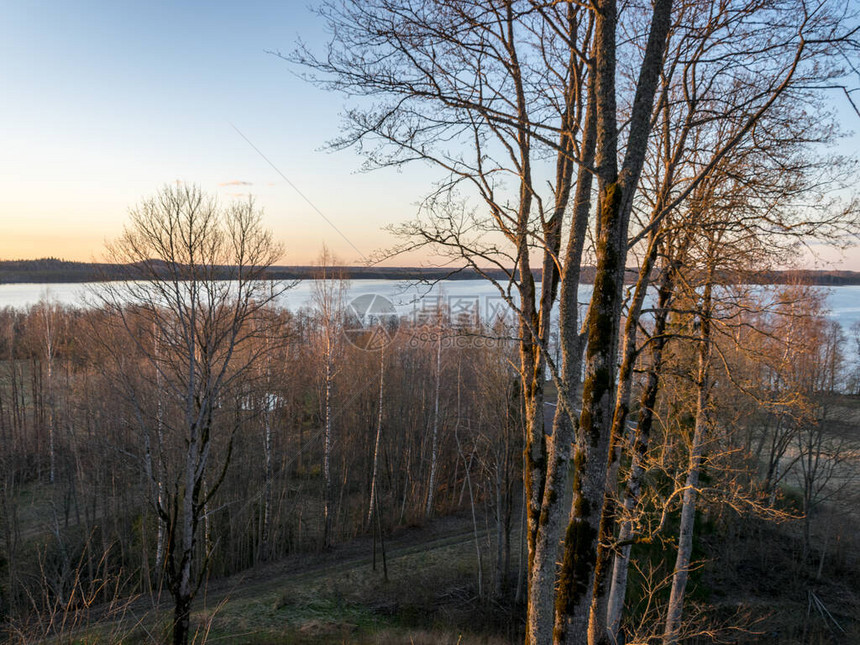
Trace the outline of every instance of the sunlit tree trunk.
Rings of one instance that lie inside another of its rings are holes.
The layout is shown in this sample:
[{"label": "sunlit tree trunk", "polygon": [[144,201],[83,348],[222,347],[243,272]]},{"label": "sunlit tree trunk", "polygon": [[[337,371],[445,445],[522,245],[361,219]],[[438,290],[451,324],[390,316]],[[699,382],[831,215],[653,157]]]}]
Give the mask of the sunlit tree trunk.
[{"label": "sunlit tree trunk", "polygon": [[637,332],[640,314],[650,280],[650,274],[656,257],[658,236],[656,230],[651,234],[649,249],[642,264],[632,301],[629,306],[624,329],[624,339],[617,381],[617,392],[610,433],[609,460],[606,475],[606,489],[603,501],[599,528],[594,590],[589,621],[591,625],[609,627],[608,612],[608,602],[612,585],[608,583],[616,517],[617,481],[621,447],[627,430],[627,421],[633,386],[634,369],[638,355],[637,344]]},{"label": "sunlit tree trunk", "polygon": [[606,576],[599,575],[597,553],[607,471],[612,471],[615,456],[609,451],[616,387],[616,366],[630,213],[646,154],[653,105],[667,38],[672,0],[658,0],[653,8],[648,41],[640,71],[628,132],[628,142],[620,174],[617,165],[618,143],[615,84],[617,7],[614,0],[607,0],[596,5],[594,48],[595,59],[596,151],[595,158],[599,187],[596,253],[597,269],[587,320],[587,341],[579,436],[574,456],[573,505],[565,542],[556,605],[555,638],[572,644],[605,642],[608,638],[604,621],[591,621],[592,599],[603,594],[599,584]]},{"label": "sunlit tree trunk", "polygon": [[593,163],[596,140],[595,106],[593,92],[595,86],[590,83],[588,110],[585,118],[584,163],[579,169],[574,200],[574,220],[568,241],[559,294],[559,342],[562,356],[561,383],[553,424],[553,434],[548,453],[546,482],[539,520],[539,539],[535,547],[535,558],[532,566],[528,618],[530,644],[542,644],[551,642],[555,606],[556,576],[562,537],[569,512],[569,497],[567,493],[570,464],[571,445],[574,437],[575,417],[572,411],[575,387],[580,377],[582,361],[582,344],[579,335],[578,299],[581,264],[591,203],[592,173],[586,168]]},{"label": "sunlit tree trunk", "polygon": [[614,557],[611,585],[607,605],[607,622],[610,640],[614,644],[618,642],[626,592],[634,526],[632,516],[639,501],[643,477],[645,473],[646,460],[663,362],[663,351],[666,344],[665,329],[669,311],[668,307],[674,288],[674,269],[670,266],[665,269],[659,288],[652,339],[648,377],[640,398],[638,417],[633,439],[631,467],[624,490],[622,503],[624,518],[620,524],[617,540],[620,545]]},{"label": "sunlit tree trunk", "polygon": [[696,383],[697,395],[696,410],[690,454],[689,468],[685,484],[682,506],[678,542],[678,550],[674,570],[663,641],[665,645],[674,645],[679,641],[685,592],[690,569],[694,530],[694,525],[699,479],[703,462],[703,452],[708,423],[708,412],[710,384],[711,329],[713,264],[711,264],[707,281],[704,287],[699,317],[700,335],[698,341],[698,371]]}]

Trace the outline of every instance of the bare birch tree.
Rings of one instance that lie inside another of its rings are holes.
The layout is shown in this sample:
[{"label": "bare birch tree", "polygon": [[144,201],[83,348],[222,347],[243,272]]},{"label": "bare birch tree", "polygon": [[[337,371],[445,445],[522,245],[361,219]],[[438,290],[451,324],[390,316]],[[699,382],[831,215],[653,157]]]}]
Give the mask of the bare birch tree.
[{"label": "bare birch tree", "polygon": [[54,372],[56,355],[59,343],[61,316],[60,305],[51,301],[49,295],[42,299],[35,309],[40,333],[43,358],[46,375],[48,417],[47,421],[49,458],[49,482],[54,485],[56,477],[57,408],[55,376]]},{"label": "bare birch tree", "polygon": [[343,318],[349,284],[336,267],[337,259],[331,255],[327,248],[323,247],[317,261],[319,268],[314,286],[313,304],[320,319],[318,344],[323,364],[323,414],[324,432],[323,441],[324,525],[323,542],[325,547],[331,546],[332,536],[333,491],[331,465],[332,460],[334,387],[336,374],[343,355]]},{"label": "bare birch tree", "polygon": [[433,416],[431,438],[430,473],[429,472],[427,499],[425,509],[425,516],[430,517],[433,513],[436,484],[440,422],[440,397],[442,373],[442,339],[443,335],[442,316],[442,311],[437,311],[437,320],[435,358],[435,377],[433,401]]}]

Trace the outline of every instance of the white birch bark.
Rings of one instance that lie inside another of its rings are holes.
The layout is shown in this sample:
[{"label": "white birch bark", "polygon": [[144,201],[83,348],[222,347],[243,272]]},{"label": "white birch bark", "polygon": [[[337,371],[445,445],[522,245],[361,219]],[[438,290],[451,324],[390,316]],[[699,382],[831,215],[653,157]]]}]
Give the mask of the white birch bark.
[{"label": "white birch bark", "polygon": [[689,469],[685,484],[678,541],[678,551],[675,564],[670,598],[667,610],[666,626],[663,641],[665,645],[674,645],[679,641],[684,598],[690,568],[693,539],[697,492],[701,467],[703,459],[703,445],[706,429],[707,383],[703,382],[699,388],[696,417]]},{"label": "white birch bark", "polygon": [[439,415],[441,376],[442,330],[441,321],[437,332],[436,371],[436,376],[434,396],[434,416],[432,432],[431,449],[431,465],[428,486],[428,493],[425,511],[425,515],[429,518],[432,514],[436,481],[438,447]]},{"label": "white birch bark", "polygon": [[56,474],[56,452],[55,443],[56,411],[53,368],[55,351],[56,335],[56,323],[54,307],[46,298],[42,304],[41,309],[43,328],[45,363],[47,374],[47,392],[49,416],[48,426],[49,442],[49,482],[54,485]]},{"label": "white birch bark", "polygon": [[264,414],[264,460],[265,458],[263,512],[261,546],[261,558],[266,561],[270,556],[271,523],[272,513],[273,485],[273,472],[272,439],[270,395],[267,390],[266,408]]},{"label": "white birch bark", "polygon": [[323,414],[323,543],[325,547],[331,546],[334,510],[332,465],[333,435],[333,409],[335,378],[342,349],[340,336],[343,330],[340,318],[344,305],[344,301],[348,288],[348,283],[333,266],[337,264],[337,260],[324,245],[318,258],[319,271],[315,285],[313,301],[320,318],[321,331],[319,337],[320,349],[323,366]]},{"label": "white birch bark", "polygon": [[377,424],[373,455],[369,508],[367,519],[369,527],[373,517],[376,508],[376,501],[377,497],[376,493],[378,474],[378,470],[379,452],[383,419],[384,385],[385,345],[380,351],[380,368]]}]

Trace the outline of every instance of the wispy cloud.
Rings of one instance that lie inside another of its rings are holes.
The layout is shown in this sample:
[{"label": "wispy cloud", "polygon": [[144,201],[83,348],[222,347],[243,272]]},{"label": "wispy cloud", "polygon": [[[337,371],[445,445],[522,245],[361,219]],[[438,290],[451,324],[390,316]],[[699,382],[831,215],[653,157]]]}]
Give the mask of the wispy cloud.
[{"label": "wispy cloud", "polygon": [[239,180],[232,180],[225,182],[221,183],[218,185],[222,187],[233,186],[251,186],[254,184],[251,182]]}]

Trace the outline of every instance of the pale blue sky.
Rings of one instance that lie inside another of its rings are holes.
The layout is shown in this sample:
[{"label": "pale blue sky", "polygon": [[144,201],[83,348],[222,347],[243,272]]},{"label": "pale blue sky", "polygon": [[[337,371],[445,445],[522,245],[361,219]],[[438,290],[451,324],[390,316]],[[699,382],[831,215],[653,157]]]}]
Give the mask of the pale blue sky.
[{"label": "pale blue sky", "polygon": [[[425,167],[357,174],[361,161],[353,152],[323,152],[324,143],[337,135],[342,97],[321,91],[294,76],[289,65],[265,50],[289,51],[299,37],[312,44],[321,44],[326,37],[321,20],[302,2],[152,2],[108,1],[53,2],[0,0],[0,259],[52,256],[82,260],[100,257],[106,239],[117,237],[130,207],[165,184],[178,180],[197,183],[226,202],[236,195],[253,193],[266,214],[266,224],[286,246],[285,264],[305,264],[313,261],[324,241],[344,262],[355,263],[362,259],[230,126],[234,123],[365,255],[394,242],[381,227],[411,217],[435,175]],[[840,267],[860,270],[860,256],[853,251]],[[396,263],[421,263],[422,257],[400,258]]]},{"label": "pale blue sky", "polygon": [[[357,174],[360,160],[355,154],[322,152],[325,142],[337,135],[342,98],[315,89],[291,73],[289,65],[264,50],[289,51],[299,37],[313,43],[325,38],[321,21],[301,2],[1,2],[0,7],[0,214],[3,224],[0,259],[53,255],[77,260],[100,256],[104,240],[118,235],[129,207],[165,183],[180,180],[197,183],[228,201],[233,194],[252,192],[266,212],[266,223],[287,246],[286,263],[310,263],[324,241],[346,262],[361,259],[230,126],[234,123],[365,254],[393,242],[380,227],[413,214],[415,201],[427,188],[428,175],[419,168],[402,173]],[[250,182],[250,186],[222,185],[231,182]]]}]

